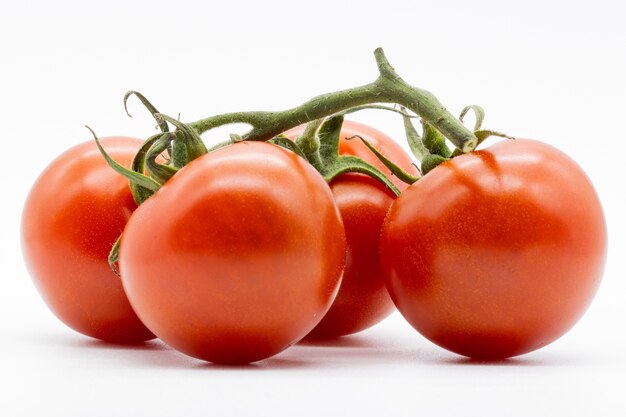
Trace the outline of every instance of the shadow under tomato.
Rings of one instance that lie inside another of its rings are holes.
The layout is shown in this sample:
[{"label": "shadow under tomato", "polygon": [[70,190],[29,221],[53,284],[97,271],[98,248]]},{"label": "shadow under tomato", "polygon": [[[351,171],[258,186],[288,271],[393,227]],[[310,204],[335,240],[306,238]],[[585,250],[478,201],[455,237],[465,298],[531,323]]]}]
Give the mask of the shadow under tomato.
[{"label": "shadow under tomato", "polygon": [[136,344],[113,344],[104,342],[97,340],[86,340],[73,344],[78,347],[111,352],[116,351],[120,352],[124,356],[116,356],[120,359],[142,366],[157,368],[183,369],[188,368],[197,361],[196,360],[176,351],[158,339]]},{"label": "shadow under tomato", "polygon": [[208,363],[199,363],[193,366],[194,369],[211,370],[267,371],[278,370],[305,369],[313,370],[317,369],[324,370],[328,368],[347,367],[370,362],[374,363],[378,361],[390,363],[394,362],[419,361],[420,353],[414,349],[408,350],[400,349],[381,340],[363,335],[352,335],[329,339],[305,339],[276,356],[250,364],[238,365],[227,365]]},{"label": "shadow under tomato", "polygon": [[458,358],[446,359],[440,362],[441,364],[445,364],[469,366],[529,366],[544,365],[546,362],[524,358],[512,358],[493,360],[474,359],[465,357]]},{"label": "shadow under tomato", "polygon": [[159,341],[154,340],[136,343],[112,343],[94,339],[88,339],[73,343],[81,347],[93,349],[116,350],[139,351],[164,351],[169,349],[166,345]]},{"label": "shadow under tomato", "polygon": [[[91,351],[112,352],[119,351],[122,355],[116,355],[117,360],[129,361],[140,366],[145,366],[157,368],[181,369],[196,369],[208,371],[225,371],[278,370],[299,369],[305,367],[314,367],[315,363],[305,359],[295,358],[274,357],[250,364],[232,365],[215,364],[190,357],[170,347],[160,340],[156,339],[145,342],[133,344],[115,344],[80,336],[69,338],[50,335],[46,337],[46,343],[53,343],[60,347],[74,349]],[[100,355],[101,359],[105,356]]]},{"label": "shadow under tomato", "polygon": [[158,339],[136,344],[117,344],[109,343],[77,334],[66,332],[67,333],[38,333],[25,336],[32,341],[36,341],[38,345],[45,345],[47,350],[54,350],[57,357],[71,357],[75,358],[77,354],[91,365],[98,367],[105,366],[109,367],[128,366],[181,369],[188,368],[195,360],[177,352]]},{"label": "shadow under tomato", "polygon": [[87,352],[85,358],[97,358],[96,363],[114,367],[131,365],[141,367],[184,370],[198,370],[206,372],[230,372],[310,370],[324,372],[329,369],[352,368],[365,365],[440,366],[527,367],[549,367],[574,365],[587,361],[581,356],[545,354],[533,354],[496,361],[477,360],[456,355],[417,340],[412,343],[400,342],[394,339],[367,335],[359,335],[323,340],[306,340],[293,346],[276,356],[246,365],[228,365],[214,364],[189,357],[171,348],[158,339],[139,344],[129,345],[113,344],[83,337],[58,334],[45,334],[29,335],[35,339],[38,345],[44,344],[55,349],[69,350],[71,357],[78,351]]},{"label": "shadow under tomato", "polygon": [[315,363],[309,361],[297,359],[290,359],[277,357],[273,357],[260,361],[248,364],[229,365],[210,363],[212,362],[201,362],[196,364],[191,368],[195,369],[209,371],[226,371],[230,372],[235,371],[262,371],[281,370],[300,369],[312,367],[315,367]]},{"label": "shadow under tomato", "polygon": [[498,367],[544,367],[567,366],[579,364],[582,358],[560,355],[557,357],[536,357],[532,355],[493,360],[489,360],[475,359],[459,356],[451,358],[447,357],[436,361],[436,365],[471,366]]},{"label": "shadow under tomato", "polygon": [[314,338],[310,339],[306,338],[300,341],[297,345],[304,346],[318,347],[347,348],[377,348],[381,345],[364,336],[350,335],[333,338],[320,339]]},{"label": "shadow under tomato", "polygon": [[34,339],[49,345],[73,348],[86,349],[118,350],[133,351],[150,351],[165,350],[169,349],[158,339],[153,339],[148,341],[132,343],[117,343],[104,341],[72,332],[65,333],[35,333],[24,336],[30,339]]}]

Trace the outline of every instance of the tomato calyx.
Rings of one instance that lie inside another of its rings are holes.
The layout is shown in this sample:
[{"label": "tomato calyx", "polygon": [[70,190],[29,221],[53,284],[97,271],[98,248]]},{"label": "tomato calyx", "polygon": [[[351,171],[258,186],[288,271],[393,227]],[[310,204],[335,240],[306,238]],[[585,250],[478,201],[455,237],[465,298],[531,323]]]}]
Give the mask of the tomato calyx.
[{"label": "tomato calyx", "polygon": [[[145,168],[154,178],[162,184],[172,177],[178,170],[194,159],[208,152],[207,148],[196,130],[178,120],[159,112],[155,106],[141,93],[131,90],[125,94],[123,100],[124,108],[128,116],[132,117],[128,110],[128,100],[132,95],[136,96],[151,114],[155,120],[162,134],[153,136],[148,139],[133,161],[132,171],[143,173]],[[156,164],[156,158],[165,153],[168,161],[164,164]],[[174,132],[170,132],[169,123],[178,129]],[[138,205],[146,199],[136,199]]]},{"label": "tomato calyx", "polygon": [[[128,110],[127,103],[130,96],[135,95],[151,114],[155,120],[161,132],[148,138],[144,143],[133,159],[130,169],[120,166],[110,159],[100,144],[94,132],[92,132],[101,152],[111,167],[129,180],[134,200],[139,206],[146,200],[183,167],[193,160],[207,153],[208,150],[197,131],[188,125],[158,111],[156,107],[144,96],[140,92],[130,91],[125,94],[123,102],[127,116],[132,117]],[[170,124],[176,127],[176,131],[172,132],[168,129]],[[165,163],[160,163],[156,160],[161,157],[165,157]]]},{"label": "tomato calyx", "polygon": [[[125,95],[124,100],[125,109],[127,100],[130,95],[136,95],[153,116],[162,132],[148,138],[144,143],[133,159],[130,168],[126,168],[115,161],[110,157],[102,146],[96,134],[90,127],[86,126],[90,131],[101,153],[110,167],[129,180],[129,186],[136,204],[140,205],[154,194],[161,186],[175,175],[179,169],[191,161],[208,152],[207,148],[197,132],[192,128],[176,119],[158,112],[154,106],[140,93],[132,91]],[[119,276],[118,265],[121,234],[115,242],[108,256],[108,262],[113,272]],[[166,162],[162,164],[157,161],[158,157],[166,155]],[[174,132],[170,132],[168,122],[178,129]]]},{"label": "tomato calyx", "polygon": [[207,153],[208,151],[202,139],[196,130],[183,122],[161,113],[153,115],[159,120],[163,120],[173,125],[177,128],[176,132],[172,135],[167,135],[167,140],[172,141],[172,154],[171,163],[177,167],[182,167],[197,158]]},{"label": "tomato calyx", "polygon": [[[131,118],[133,117],[130,113],[128,109],[128,99],[133,95],[137,97],[148,111],[152,114],[156,121],[160,130],[165,133],[169,131],[169,127],[166,121],[158,118],[154,116],[160,113],[154,105],[142,94],[136,91],[132,90],[125,93],[123,99],[123,103],[124,109],[127,115]],[[171,155],[171,150],[167,152]]]},{"label": "tomato calyx", "polygon": [[[471,109],[474,114],[475,118],[475,122],[473,130],[474,135],[478,138],[477,146],[483,143],[485,139],[493,136],[508,139],[515,139],[515,138],[504,133],[498,131],[487,129],[482,129],[482,125],[485,115],[485,111],[481,106],[477,105],[467,105],[462,111],[459,117],[459,121],[463,122],[466,115]],[[452,153],[452,157],[460,155],[457,149]]]},{"label": "tomato calyx", "polygon": [[[459,149],[450,150],[446,142],[446,137],[431,124],[423,119],[421,120],[422,134],[419,134],[408,115],[404,112],[403,116],[406,139],[413,154],[420,163],[420,173],[425,175],[440,164],[465,153]],[[485,115],[484,109],[477,105],[469,105],[464,108],[459,117],[459,121],[463,122],[465,117],[470,110],[474,112],[475,118],[473,133],[477,139],[477,146],[489,137],[495,136],[513,140],[513,137],[501,132],[481,128]],[[407,184],[412,184],[420,178],[409,174],[392,161],[385,157],[363,138],[359,138],[392,173]],[[406,111],[405,107],[400,107],[401,111]]]},{"label": "tomato calyx", "polygon": [[400,192],[384,173],[364,160],[355,156],[347,155],[340,155],[339,150],[340,135],[344,118],[343,114],[338,114],[322,120],[316,120],[308,124],[302,134],[293,141],[282,134],[277,136],[268,142],[285,148],[297,154],[309,162],[323,177],[329,183],[338,176],[345,173],[359,173],[364,174],[378,181],[384,185],[397,196]]},{"label": "tomato calyx", "polygon": [[[131,164],[130,170],[137,174],[142,174],[147,171],[146,162],[146,155],[154,143],[160,138],[162,134],[156,134],[147,139],[134,157]],[[149,198],[159,187],[152,188],[144,186],[137,182],[132,180],[122,173],[129,181],[129,183],[133,197],[137,205],[139,205]]]},{"label": "tomato calyx", "polygon": [[[364,174],[369,176],[380,182],[384,185],[396,195],[399,195],[399,191],[395,185],[379,170],[370,164],[360,158],[349,155],[339,155],[339,145],[341,128],[344,120],[344,116],[340,114],[328,118],[322,123],[317,132],[318,139],[314,143],[319,143],[319,152],[315,152],[317,158],[318,154],[321,165],[318,170],[327,182],[331,182],[333,179],[342,174],[352,172]],[[305,136],[299,140],[302,143],[306,137]]]},{"label": "tomato calyx", "polygon": [[356,135],[345,139],[349,140],[360,139],[371,152],[390,170],[393,175],[397,177],[402,181],[408,184],[412,184],[419,179],[419,176],[412,175],[405,171],[401,168],[393,161],[386,157],[368,141],[358,135]]},{"label": "tomato calyx", "polygon": [[[99,150],[110,167],[115,171],[128,179],[131,191],[135,202],[139,205],[157,191],[161,186],[160,182],[133,169],[139,169],[143,170],[145,158],[137,157],[140,155],[145,155],[149,146],[150,148],[160,135],[155,135],[144,142],[138,153],[135,156],[131,165],[131,169],[126,168],[118,163],[109,156],[102,146],[99,139],[94,131],[89,126],[85,126],[92,134]],[[112,271],[119,277],[119,271],[117,267],[119,256],[119,250],[121,234],[116,240],[108,256],[108,262]]]},{"label": "tomato calyx", "polygon": [[[408,113],[405,108],[398,108],[381,105],[363,105],[346,109],[336,114],[326,118],[315,120],[307,124],[303,132],[293,141],[282,134],[270,140],[269,142],[286,148],[296,153],[305,159],[318,170],[328,183],[341,174],[353,172],[366,175],[381,183],[396,195],[399,195],[399,190],[387,176],[377,168],[361,158],[354,156],[339,154],[340,135],[345,116],[358,111],[367,110],[385,110],[399,114],[408,119],[419,117]],[[375,147],[361,137],[357,135],[347,140],[358,137],[382,160],[384,165],[391,169],[393,175],[405,176],[404,181],[416,181],[415,177],[401,170],[393,171],[397,165],[383,156]],[[389,164],[384,163],[389,160]]]},{"label": "tomato calyx", "polygon": [[[412,184],[435,167],[451,158],[452,154],[445,141],[445,137],[428,123],[422,120],[423,135],[419,134],[413,125],[409,116],[403,113],[404,124],[407,141],[412,152],[420,164],[419,169],[421,176],[414,176],[408,173],[401,168],[393,161],[381,154],[375,147],[362,137],[358,136],[349,139],[359,138],[373,154],[397,177],[402,181],[408,184]],[[405,110],[402,106],[400,110]]]},{"label": "tomato calyx", "polygon": [[179,168],[172,164],[160,164],[155,160],[168,149],[171,149],[175,138],[176,138],[176,134],[171,132],[167,132],[159,135],[149,149],[145,156],[145,168],[149,175],[161,184],[165,183],[177,173]]},{"label": "tomato calyx", "polygon": [[110,167],[117,172],[136,184],[150,191],[155,192],[160,188],[161,184],[154,179],[141,173],[133,171],[121,165],[111,158],[102,146],[96,134],[89,126],[85,126],[92,134],[97,145],[101,153]]}]

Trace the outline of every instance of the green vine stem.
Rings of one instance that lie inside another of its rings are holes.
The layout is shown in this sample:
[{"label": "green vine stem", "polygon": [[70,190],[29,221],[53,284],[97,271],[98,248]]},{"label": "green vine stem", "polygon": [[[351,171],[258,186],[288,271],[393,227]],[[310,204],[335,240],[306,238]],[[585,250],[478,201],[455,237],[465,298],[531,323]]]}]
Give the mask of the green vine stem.
[{"label": "green vine stem", "polygon": [[432,93],[408,84],[398,75],[388,61],[382,49],[378,48],[374,52],[380,76],[372,83],[362,86],[318,96],[297,107],[282,111],[274,112],[261,111],[257,112],[233,112],[210,117],[188,124],[201,134],[215,127],[235,123],[244,123],[252,126],[251,130],[242,136],[242,140],[266,141],[293,127],[338,113],[354,107],[378,103],[394,103],[408,108],[444,135],[460,150],[465,153],[474,150],[479,139],[445,108]]}]

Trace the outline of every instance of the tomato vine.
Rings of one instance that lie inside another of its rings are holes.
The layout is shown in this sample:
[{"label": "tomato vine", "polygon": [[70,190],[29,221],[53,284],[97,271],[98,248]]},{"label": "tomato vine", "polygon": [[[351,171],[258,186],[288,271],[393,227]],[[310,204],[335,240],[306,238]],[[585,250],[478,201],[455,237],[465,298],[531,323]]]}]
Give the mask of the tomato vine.
[{"label": "tomato vine", "polygon": [[[130,90],[124,97],[124,108],[129,115],[127,103],[131,96],[136,96],[153,116],[162,132],[148,138],[136,156],[130,169],[121,166],[109,158],[99,144],[100,149],[110,166],[129,180],[135,201],[140,205],[188,163],[212,150],[242,141],[267,141],[290,150],[301,156],[317,169],[328,183],[343,173],[355,172],[367,175],[383,184],[397,196],[400,191],[387,176],[371,164],[358,157],[339,154],[339,137],[344,117],[348,113],[372,108],[396,111],[402,115],[408,142],[424,174],[454,156],[473,151],[480,142],[490,135],[507,136],[498,132],[481,129],[484,112],[479,106],[467,106],[457,120],[429,91],[409,85],[399,76],[387,59],[382,49],[378,48],[374,52],[379,74],[375,81],[365,85],[317,96],[296,107],[281,111],[261,111],[225,113],[186,123],[162,113],[141,93]],[[200,135],[212,129],[235,123],[249,124],[252,128],[242,135],[231,134],[229,140],[208,150]],[[387,158],[362,138],[365,144],[396,177],[410,185],[419,178],[404,171],[393,161]],[[303,133],[294,141],[282,136],[283,132],[303,124],[308,124]],[[471,110],[475,113],[476,121],[472,131],[463,124],[463,117]],[[421,119],[423,134],[419,136],[411,121],[414,116]],[[117,243],[109,257],[112,264],[117,261]],[[457,148],[452,152],[446,145],[446,138]],[[400,109],[386,107],[382,103],[399,105]],[[164,154],[167,158],[164,164],[157,161]],[[175,131],[170,131],[169,125],[175,126]]]}]

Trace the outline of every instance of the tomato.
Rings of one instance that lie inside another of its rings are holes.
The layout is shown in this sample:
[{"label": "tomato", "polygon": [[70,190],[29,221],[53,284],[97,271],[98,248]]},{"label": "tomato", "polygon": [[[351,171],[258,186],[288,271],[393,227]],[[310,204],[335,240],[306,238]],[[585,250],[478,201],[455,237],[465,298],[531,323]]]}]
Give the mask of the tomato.
[{"label": "tomato", "polygon": [[603,212],[594,188],[579,166],[563,153],[548,145],[530,140],[502,141],[484,150],[457,157],[437,167],[402,193],[392,205],[384,223],[381,238],[381,258],[389,291],[398,309],[414,328],[433,342],[456,353],[478,359],[494,360],[527,353],[554,341],[575,324],[592,300],[600,281],[604,266],[607,240]]},{"label": "tomato", "polygon": [[395,309],[386,289],[380,266],[378,251],[378,240],[385,215],[394,198],[394,194],[383,185],[371,178],[360,174],[345,174],[332,181],[331,188],[336,203],[340,211],[345,229],[347,245],[347,256],[344,276],[338,293],[330,309],[323,319],[307,337],[311,339],[328,339],[358,332],[371,327],[386,317]]},{"label": "tomato", "polygon": [[[58,318],[76,331],[104,341],[120,343],[136,343],[150,339],[155,336],[141,323],[128,302],[120,280],[110,269],[107,259],[110,250],[136,206],[126,180],[110,168],[102,157],[94,141],[90,141],[71,148],[51,163],[40,176],[32,188],[25,204],[22,221],[22,241],[24,258],[32,278],[44,300]],[[125,137],[102,138],[102,144],[113,157],[121,163],[128,165],[143,142],[139,140]]]},{"label": "tomato", "polygon": [[[344,275],[339,292],[331,308],[319,325],[309,334],[307,338],[332,338],[355,333],[371,327],[385,318],[395,309],[386,289],[379,261],[379,238],[383,220],[395,196],[380,183],[362,174],[344,174],[331,181],[331,190],[342,217],[346,234],[348,253]],[[415,175],[418,170],[413,166],[410,158],[395,141],[381,132],[371,127],[351,121],[343,121],[339,151],[343,154],[358,156],[384,172],[399,189],[405,189],[408,185],[392,176],[390,172],[359,139],[347,139],[359,135],[376,147],[380,152],[397,163],[404,169]],[[286,132],[286,136],[293,139],[303,131],[303,127],[299,127]]]},{"label": "tomato", "polygon": [[346,257],[345,236],[341,219],[329,188],[319,173],[299,156],[275,145],[259,142],[242,142],[213,151],[191,162],[136,210],[125,229],[120,248],[120,267],[123,283],[131,303],[144,323],[167,344],[188,355],[216,363],[237,364],[257,361],[274,355],[300,340],[319,322],[330,306],[338,290]]}]

